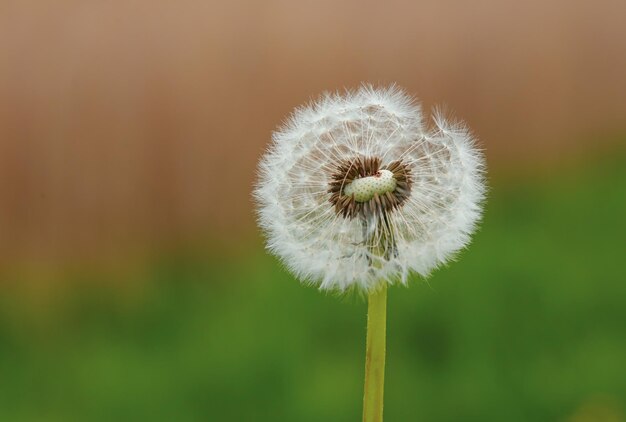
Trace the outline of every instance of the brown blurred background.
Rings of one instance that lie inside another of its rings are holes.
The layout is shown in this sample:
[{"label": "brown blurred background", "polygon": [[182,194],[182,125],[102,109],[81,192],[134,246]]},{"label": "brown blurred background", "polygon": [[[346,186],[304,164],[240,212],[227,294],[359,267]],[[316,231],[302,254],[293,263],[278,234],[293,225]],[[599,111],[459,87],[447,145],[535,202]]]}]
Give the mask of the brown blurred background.
[{"label": "brown blurred background", "polygon": [[583,160],[597,150],[610,148],[626,130],[626,1],[557,1],[501,2],[496,0],[403,2],[325,1],[306,2],[278,1],[207,2],[203,1],[58,1],[25,0],[0,2],[0,269],[33,268],[103,260],[155,250],[170,244],[205,239],[232,248],[255,233],[250,193],[256,163],[273,130],[292,109],[323,91],[355,87],[362,81],[385,84],[396,82],[421,99],[426,109],[443,103],[470,124],[486,149],[493,180],[509,168],[522,173],[540,165],[557,170],[565,160]]}]

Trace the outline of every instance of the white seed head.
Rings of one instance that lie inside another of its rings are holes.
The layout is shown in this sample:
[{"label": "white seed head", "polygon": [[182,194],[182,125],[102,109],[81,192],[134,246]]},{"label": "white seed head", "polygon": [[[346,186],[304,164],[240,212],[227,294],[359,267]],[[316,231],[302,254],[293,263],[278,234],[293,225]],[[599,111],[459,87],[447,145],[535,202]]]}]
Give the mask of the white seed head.
[{"label": "white seed head", "polygon": [[440,112],[434,112],[432,129],[425,127],[420,107],[406,94],[395,86],[379,89],[365,85],[356,91],[340,94],[326,94],[317,101],[296,110],[283,127],[274,133],[272,143],[259,165],[259,179],[254,193],[258,206],[259,224],[266,233],[268,249],[278,256],[297,277],[322,289],[344,291],[353,287],[368,292],[384,283],[405,282],[412,271],[426,277],[433,269],[449,260],[468,243],[481,214],[484,195],[484,161],[465,125],[445,120]]}]

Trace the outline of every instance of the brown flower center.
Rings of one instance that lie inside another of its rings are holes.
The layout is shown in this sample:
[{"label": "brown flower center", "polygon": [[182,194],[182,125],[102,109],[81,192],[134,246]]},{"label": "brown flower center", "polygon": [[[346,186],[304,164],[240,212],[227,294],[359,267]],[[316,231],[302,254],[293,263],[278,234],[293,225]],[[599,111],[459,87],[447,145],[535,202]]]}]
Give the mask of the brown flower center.
[{"label": "brown flower center", "polygon": [[374,216],[382,217],[386,214],[398,208],[406,201],[410,194],[412,180],[409,166],[400,160],[392,162],[385,166],[381,166],[381,159],[377,157],[357,157],[353,159],[340,162],[331,176],[328,192],[331,193],[330,201],[334,206],[336,212],[344,217],[353,218],[359,216],[363,218]]}]

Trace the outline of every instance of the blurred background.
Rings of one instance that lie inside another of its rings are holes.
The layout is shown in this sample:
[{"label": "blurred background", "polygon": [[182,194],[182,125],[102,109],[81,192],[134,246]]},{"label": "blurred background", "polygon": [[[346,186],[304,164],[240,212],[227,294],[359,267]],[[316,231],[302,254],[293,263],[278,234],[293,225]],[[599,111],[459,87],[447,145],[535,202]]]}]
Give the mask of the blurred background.
[{"label": "blurred background", "polygon": [[326,91],[357,87],[361,81],[384,85],[395,82],[420,98],[426,110],[440,104],[469,123],[487,153],[490,190],[483,226],[461,259],[425,281],[416,277],[410,288],[393,288],[389,297],[386,419],[390,421],[626,421],[626,279],[623,263],[626,250],[626,2],[620,1],[426,1],[418,2],[314,1],[71,1],[0,1],[0,421],[180,420],[185,421],[360,421],[366,305],[359,297],[334,297],[301,286],[266,253],[255,223],[250,193],[257,163],[273,131],[293,109]]}]

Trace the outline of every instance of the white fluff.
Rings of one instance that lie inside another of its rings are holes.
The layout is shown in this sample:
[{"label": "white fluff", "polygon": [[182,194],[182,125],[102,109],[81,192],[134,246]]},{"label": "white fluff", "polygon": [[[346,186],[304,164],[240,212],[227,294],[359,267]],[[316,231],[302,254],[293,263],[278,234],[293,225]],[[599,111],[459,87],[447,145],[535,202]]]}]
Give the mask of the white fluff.
[{"label": "white fluff", "polygon": [[[258,206],[259,223],[267,237],[267,247],[303,282],[317,285],[320,289],[342,291],[354,287],[367,291],[377,288],[381,282],[406,284],[408,275],[413,271],[425,277],[434,269],[450,260],[454,254],[467,245],[481,215],[484,196],[484,160],[466,126],[458,122],[450,123],[438,112],[433,113],[434,128],[425,127],[420,106],[398,87],[380,88],[364,85],[359,90],[344,94],[325,94],[319,100],[297,109],[282,127],[274,133],[272,143],[259,165],[259,179],[254,193]],[[339,160],[360,156],[380,156],[384,164],[400,159],[410,164],[413,182],[409,199],[399,208],[389,213],[398,251],[391,259],[380,260],[373,256],[365,244],[365,231],[360,221],[339,216],[329,201],[328,184],[334,165]]]}]

